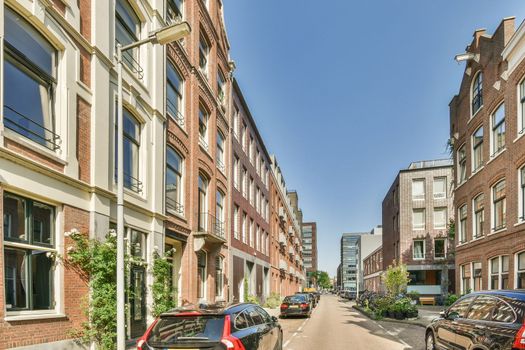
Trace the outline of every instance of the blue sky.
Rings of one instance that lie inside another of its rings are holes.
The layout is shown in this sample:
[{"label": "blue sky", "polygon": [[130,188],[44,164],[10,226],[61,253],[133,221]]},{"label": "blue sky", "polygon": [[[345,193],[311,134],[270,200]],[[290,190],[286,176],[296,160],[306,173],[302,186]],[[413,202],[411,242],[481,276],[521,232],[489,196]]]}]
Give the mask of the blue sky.
[{"label": "blue sky", "polygon": [[491,34],[504,17],[516,16],[516,27],[525,17],[525,0],[365,0],[361,1],[343,0],[320,1],[304,0],[224,0],[225,20],[231,46],[231,55],[237,66],[235,73],[269,151],[276,154],[290,190],[297,189],[305,221],[318,221],[319,268],[334,275],[339,261],[339,240],[342,232],[367,231],[381,222],[381,202],[400,168],[406,167],[412,161],[447,157],[446,144],[448,137],[448,102],[458,90],[464,67],[452,59],[471,42],[474,29],[485,28]]}]

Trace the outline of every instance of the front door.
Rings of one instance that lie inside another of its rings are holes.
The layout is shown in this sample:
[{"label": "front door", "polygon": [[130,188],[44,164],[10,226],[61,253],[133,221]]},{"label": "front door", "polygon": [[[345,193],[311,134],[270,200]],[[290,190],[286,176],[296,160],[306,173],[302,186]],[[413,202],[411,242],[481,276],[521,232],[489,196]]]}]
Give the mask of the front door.
[{"label": "front door", "polygon": [[147,324],[146,321],[146,300],[145,269],[142,267],[132,267],[130,275],[130,338],[136,338],[141,336],[145,333]]}]

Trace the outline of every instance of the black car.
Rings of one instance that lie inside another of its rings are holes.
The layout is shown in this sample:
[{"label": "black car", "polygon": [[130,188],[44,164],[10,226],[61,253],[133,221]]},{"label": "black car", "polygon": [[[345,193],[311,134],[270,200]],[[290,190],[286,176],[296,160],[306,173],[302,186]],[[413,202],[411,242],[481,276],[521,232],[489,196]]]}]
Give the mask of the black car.
[{"label": "black car", "polygon": [[487,350],[491,349],[506,350],[525,349],[525,291],[499,291],[475,292],[462,297],[446,310],[441,313],[439,318],[432,321],[426,328],[426,350],[465,349]]},{"label": "black car", "polygon": [[155,320],[142,337],[137,341],[137,350],[160,350],[177,348],[181,349],[234,350],[282,350],[283,336],[281,327],[276,317],[272,317],[262,308],[253,304],[244,303],[223,307],[207,307],[176,309],[163,314]]},{"label": "black car", "polygon": [[289,316],[303,316],[310,317],[313,307],[310,298],[305,294],[295,294],[297,295],[289,296],[285,297],[283,301],[280,306],[280,317],[283,318]]},{"label": "black car", "polygon": [[311,304],[314,309],[317,305],[317,300],[313,293],[299,292],[294,295],[302,295],[307,297]]}]

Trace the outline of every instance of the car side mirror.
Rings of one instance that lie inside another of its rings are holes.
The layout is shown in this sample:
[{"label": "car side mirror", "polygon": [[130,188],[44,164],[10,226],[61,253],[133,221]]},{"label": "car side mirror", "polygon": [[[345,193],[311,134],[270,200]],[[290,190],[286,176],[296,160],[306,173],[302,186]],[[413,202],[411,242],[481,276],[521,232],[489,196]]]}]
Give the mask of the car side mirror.
[{"label": "car side mirror", "polygon": [[439,316],[444,319],[446,319],[447,314],[446,310],[443,310],[439,312]]},{"label": "car side mirror", "polygon": [[278,321],[278,318],[275,316],[271,316],[272,321],[275,323],[279,322]]}]

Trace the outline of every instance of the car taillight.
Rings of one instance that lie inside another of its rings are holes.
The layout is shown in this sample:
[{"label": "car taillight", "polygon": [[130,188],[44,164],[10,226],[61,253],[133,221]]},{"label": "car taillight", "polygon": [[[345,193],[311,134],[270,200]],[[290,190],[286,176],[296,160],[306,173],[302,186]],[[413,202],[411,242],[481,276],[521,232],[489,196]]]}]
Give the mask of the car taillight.
[{"label": "car taillight", "polygon": [[224,324],[223,335],[221,339],[221,343],[225,345],[227,349],[236,350],[245,350],[245,348],[241,341],[237,338],[235,336],[231,335],[231,320],[230,315],[226,315],[225,318]]},{"label": "car taillight", "polygon": [[286,304],[281,304],[280,308],[283,309],[287,309],[288,307],[288,305]]},{"label": "car taillight", "polygon": [[521,326],[521,327],[517,333],[514,340],[513,349],[525,349],[525,324]]},{"label": "car taillight", "polygon": [[303,303],[299,306],[301,306],[301,308],[307,308],[308,306],[308,304],[307,303]]},{"label": "car taillight", "polygon": [[138,339],[137,344],[137,350],[146,350],[143,346],[146,342],[149,337],[152,330],[156,323],[157,323],[158,319],[156,319],[150,326],[146,331],[142,337]]}]

